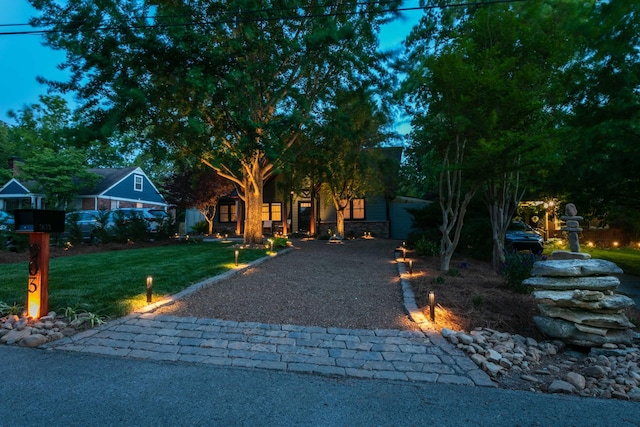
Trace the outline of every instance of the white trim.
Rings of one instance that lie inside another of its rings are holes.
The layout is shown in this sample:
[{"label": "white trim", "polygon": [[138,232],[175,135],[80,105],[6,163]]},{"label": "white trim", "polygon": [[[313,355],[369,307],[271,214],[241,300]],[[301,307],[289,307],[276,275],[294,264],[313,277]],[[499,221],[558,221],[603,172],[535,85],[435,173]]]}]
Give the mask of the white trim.
[{"label": "white trim", "polygon": [[[134,173],[133,175],[134,187],[134,191],[141,192],[143,192],[144,188],[144,181],[145,177],[143,175]],[[139,181],[139,187],[138,184],[138,179]]]}]

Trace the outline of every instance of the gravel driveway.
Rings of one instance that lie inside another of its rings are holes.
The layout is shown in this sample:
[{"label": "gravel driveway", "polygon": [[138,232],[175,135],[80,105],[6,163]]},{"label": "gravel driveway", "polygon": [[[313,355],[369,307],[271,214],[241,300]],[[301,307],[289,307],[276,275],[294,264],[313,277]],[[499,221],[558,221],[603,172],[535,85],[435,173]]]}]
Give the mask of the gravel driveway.
[{"label": "gravel driveway", "polygon": [[316,241],[294,240],[294,249],[286,254],[275,257],[227,280],[215,284],[193,294],[171,306],[160,308],[157,312],[182,316],[205,317],[248,322],[365,329],[386,329],[419,330],[417,326],[407,318],[402,309],[402,294],[394,252],[401,242],[385,239],[359,240],[346,241],[342,244],[331,244],[323,240]]}]

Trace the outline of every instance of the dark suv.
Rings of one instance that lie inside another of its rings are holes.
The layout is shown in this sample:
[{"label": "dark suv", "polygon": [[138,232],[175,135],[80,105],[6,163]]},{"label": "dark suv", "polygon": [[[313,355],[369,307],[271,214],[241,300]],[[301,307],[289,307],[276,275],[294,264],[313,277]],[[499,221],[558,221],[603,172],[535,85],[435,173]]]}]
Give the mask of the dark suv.
[{"label": "dark suv", "polygon": [[543,253],[544,245],[544,237],[527,224],[521,221],[512,221],[506,232],[505,239],[505,246],[507,249],[519,251],[527,250],[537,254]]}]

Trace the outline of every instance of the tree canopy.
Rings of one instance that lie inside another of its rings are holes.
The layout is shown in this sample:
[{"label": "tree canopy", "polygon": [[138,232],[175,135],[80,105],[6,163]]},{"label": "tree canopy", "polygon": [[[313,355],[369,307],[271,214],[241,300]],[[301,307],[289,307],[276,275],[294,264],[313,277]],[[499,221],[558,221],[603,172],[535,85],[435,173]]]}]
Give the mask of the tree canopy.
[{"label": "tree canopy", "polygon": [[393,15],[386,12],[399,4],[396,0],[383,4],[348,1],[339,3],[292,0],[249,2],[244,0],[218,1],[214,0],[149,2],[71,0],[62,5],[54,0],[30,0],[43,14],[33,23],[54,29],[46,35],[48,46],[68,52],[64,66],[73,74],[68,82],[48,82],[51,87],[62,91],[73,90],[78,96],[82,111],[104,135],[135,134],[146,149],[162,156],[167,151],[199,156],[204,162],[237,185],[246,204],[245,242],[253,244],[261,241],[262,184],[288,160],[287,155],[319,108],[323,108],[335,90],[360,81],[384,82],[377,45],[377,29]]},{"label": "tree canopy", "polygon": [[437,158],[441,163],[439,194],[443,217],[442,232],[442,269],[448,269],[448,261],[458,241],[467,206],[477,190],[481,191],[488,207],[493,229],[495,267],[503,260],[503,242],[506,229],[528,183],[540,178],[557,163],[554,113],[558,96],[560,70],[574,57],[565,23],[575,15],[575,9],[563,2],[530,2],[471,4],[453,8],[440,1],[440,8],[427,9],[420,23],[407,39],[408,57],[403,63],[408,76],[404,84],[403,92],[413,107],[413,144],[423,147],[413,150],[431,161]]}]

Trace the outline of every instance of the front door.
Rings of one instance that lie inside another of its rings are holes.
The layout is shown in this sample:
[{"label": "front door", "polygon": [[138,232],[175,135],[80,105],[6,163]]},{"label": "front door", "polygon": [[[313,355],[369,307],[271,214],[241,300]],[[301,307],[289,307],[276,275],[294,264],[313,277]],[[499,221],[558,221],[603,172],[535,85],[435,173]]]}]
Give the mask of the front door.
[{"label": "front door", "polygon": [[306,233],[310,231],[311,209],[311,202],[304,202],[300,201],[302,202],[298,202],[298,231],[302,233]]}]

